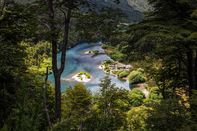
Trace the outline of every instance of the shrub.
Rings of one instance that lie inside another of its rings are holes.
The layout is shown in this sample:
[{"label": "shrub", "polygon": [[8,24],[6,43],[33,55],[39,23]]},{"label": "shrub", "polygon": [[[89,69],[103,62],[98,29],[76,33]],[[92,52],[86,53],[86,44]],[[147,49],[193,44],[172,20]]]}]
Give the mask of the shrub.
[{"label": "shrub", "polygon": [[87,78],[90,79],[91,77],[91,75],[87,73],[86,74]]},{"label": "shrub", "polygon": [[107,66],[105,66],[104,70],[108,73],[110,73],[110,68]]},{"label": "shrub", "polygon": [[129,74],[128,78],[129,76],[129,83],[131,84],[135,84],[144,83],[146,80],[146,78],[142,72],[138,71],[133,71]]},{"label": "shrub", "polygon": [[139,106],[142,105],[144,98],[145,100],[145,95],[138,89],[135,88],[131,90],[128,95],[129,101],[129,102],[131,105],[137,107],[135,106]]},{"label": "shrub", "polygon": [[159,87],[151,87],[150,89],[150,93],[148,99],[155,100],[160,100],[162,97],[160,92],[158,88]]},{"label": "shrub", "polygon": [[140,68],[138,68],[137,71],[143,73],[144,71],[144,69]]},{"label": "shrub", "polygon": [[79,76],[84,74],[84,72],[80,72],[79,75]]},{"label": "shrub", "polygon": [[129,72],[127,71],[123,71],[117,75],[119,76],[117,77],[122,78],[127,77],[129,74]]},{"label": "shrub", "polygon": [[110,60],[105,60],[104,63],[107,64],[112,64],[112,61]]},{"label": "shrub", "polygon": [[109,46],[105,44],[103,44],[102,47],[103,49],[107,49]]},{"label": "shrub", "polygon": [[78,78],[79,76],[82,81],[82,77],[80,76],[85,75],[86,75],[86,76],[89,80],[91,77],[92,76],[88,73],[84,72],[80,72],[78,75]]},{"label": "shrub", "polygon": [[112,73],[116,75],[119,75],[120,71],[114,71],[113,69]]},{"label": "shrub", "polygon": [[99,53],[99,51],[98,50],[94,50],[91,52],[95,55],[98,55]]},{"label": "shrub", "polygon": [[114,60],[119,61],[124,61],[126,56],[123,54],[119,52],[113,52],[113,54],[111,54],[111,58]]}]

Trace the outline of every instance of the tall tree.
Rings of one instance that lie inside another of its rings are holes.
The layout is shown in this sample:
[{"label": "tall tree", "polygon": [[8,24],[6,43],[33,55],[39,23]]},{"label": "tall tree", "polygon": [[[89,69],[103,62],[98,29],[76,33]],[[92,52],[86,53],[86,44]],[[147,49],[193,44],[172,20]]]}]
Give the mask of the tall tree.
[{"label": "tall tree", "polygon": [[[60,104],[61,99],[60,88],[60,81],[61,71],[62,70],[58,69],[57,64],[57,35],[56,28],[54,22],[55,16],[54,5],[54,1],[52,0],[47,0],[46,3],[47,5],[48,3],[49,12],[48,14],[49,16],[50,35],[50,40],[52,44],[52,67],[55,79],[55,108],[56,112],[55,113],[57,119],[61,119],[60,116],[61,102]],[[62,67],[63,66],[65,65],[61,65],[61,69]]]},{"label": "tall tree", "polygon": [[[50,32],[50,39],[52,46],[52,68],[55,80],[55,114],[56,118],[58,121],[61,120],[61,80],[60,82],[61,75],[64,70],[65,64],[66,54],[66,50],[68,43],[69,23],[70,25],[71,14],[72,8],[70,7],[68,7],[66,11],[63,11],[64,15],[64,39],[62,48],[61,61],[60,67],[59,68],[57,64],[58,58],[57,60],[58,46],[58,34],[56,25],[55,20],[56,10],[57,4],[55,0],[45,0],[46,4],[48,7],[49,26]],[[73,1],[68,0],[68,4],[73,4]],[[62,2],[61,4],[63,4]]]},{"label": "tall tree", "polygon": [[127,91],[123,89],[121,89],[115,86],[116,85],[111,83],[111,79],[107,76],[105,78],[101,80],[100,87],[101,87],[100,92],[100,96],[99,96],[97,101],[98,105],[98,113],[96,118],[97,120],[98,121],[94,123],[97,124],[96,130],[106,131],[119,130],[124,126],[125,122],[125,116],[124,111],[128,109],[127,99]]},{"label": "tall tree", "polygon": [[64,102],[63,105],[63,113],[65,114],[61,116],[65,117],[64,123],[67,129],[79,130],[81,131],[86,129],[87,127],[86,123],[87,119],[92,115],[90,115],[91,105],[91,96],[92,98],[90,91],[88,91],[84,85],[80,83],[78,83],[72,88],[67,88],[66,92],[63,95]]}]

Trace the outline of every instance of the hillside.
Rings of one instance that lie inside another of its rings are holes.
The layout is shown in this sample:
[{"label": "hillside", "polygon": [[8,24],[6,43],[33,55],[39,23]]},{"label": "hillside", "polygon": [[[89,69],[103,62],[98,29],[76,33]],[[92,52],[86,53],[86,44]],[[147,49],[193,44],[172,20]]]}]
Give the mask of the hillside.
[{"label": "hillside", "polygon": [[[138,22],[142,20],[143,16],[144,15],[140,12],[142,12],[146,9],[143,9],[146,7],[147,3],[148,2],[143,3],[144,0],[143,1],[141,0],[139,2],[134,0],[121,0],[119,4],[118,4],[111,0],[95,0],[90,2],[95,6],[93,6],[94,10],[98,10],[98,11],[104,8],[108,8],[117,9],[121,10],[123,13],[124,14],[128,17],[128,21],[131,22]],[[36,0],[14,0],[17,1],[19,3],[30,3]]]},{"label": "hillside", "polygon": [[117,4],[110,0],[95,0],[93,1],[92,1],[95,5],[97,9],[108,8],[116,9],[120,9],[128,18],[129,21],[132,22],[137,22],[141,20],[142,20],[143,16],[143,14],[132,6],[132,4],[129,5],[127,0],[121,0],[119,4]]},{"label": "hillside", "polygon": [[146,12],[151,9],[150,5],[148,4],[147,0],[127,0],[129,5],[138,10],[142,12]]}]

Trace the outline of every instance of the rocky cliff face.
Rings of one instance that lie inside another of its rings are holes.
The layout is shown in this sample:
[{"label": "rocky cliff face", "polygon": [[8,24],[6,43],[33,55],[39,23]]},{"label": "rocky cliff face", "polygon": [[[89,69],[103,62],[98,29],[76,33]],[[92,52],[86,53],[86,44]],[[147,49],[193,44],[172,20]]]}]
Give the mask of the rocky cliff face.
[{"label": "rocky cliff face", "polygon": [[151,6],[148,4],[148,0],[127,0],[129,5],[142,12],[147,12],[145,11],[151,10]]}]

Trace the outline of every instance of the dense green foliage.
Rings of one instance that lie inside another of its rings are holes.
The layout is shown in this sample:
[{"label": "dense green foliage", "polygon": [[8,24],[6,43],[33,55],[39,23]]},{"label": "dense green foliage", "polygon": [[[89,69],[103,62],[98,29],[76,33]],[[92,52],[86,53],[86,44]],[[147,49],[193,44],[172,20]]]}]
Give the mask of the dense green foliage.
[{"label": "dense green foliage", "polygon": [[102,80],[100,86],[101,88],[99,97],[96,102],[98,110],[98,114],[96,114],[96,117],[98,121],[98,127],[94,127],[95,130],[117,130],[121,129],[125,122],[124,111],[127,107],[127,95],[126,97],[127,91],[125,90],[120,89],[116,87],[115,86],[115,85],[111,83],[111,81],[107,76],[106,78]]},{"label": "dense green foliage", "polygon": [[123,128],[125,122],[126,122],[125,118],[125,114],[124,112],[128,109],[127,92],[128,91],[120,89],[116,87],[114,86],[116,85],[111,84],[111,80],[107,77],[106,78],[102,80],[100,84],[101,88],[98,95],[91,95],[87,89],[81,84],[77,84],[75,87],[67,89],[64,96],[63,111],[65,113],[63,121],[54,126],[54,130],[66,130],[64,129],[71,130],[85,130],[89,131],[94,130],[98,131],[107,130],[117,130]]},{"label": "dense green foliage", "polygon": [[142,83],[146,81],[146,79],[143,73],[139,70],[135,70],[131,72],[128,77],[129,79],[129,83],[132,84],[137,84]]},{"label": "dense green foliage", "polygon": [[[17,4],[11,1],[6,8],[6,11],[2,17],[0,21],[0,30],[1,34],[0,41],[0,47],[1,51],[0,56],[1,60],[0,61],[1,66],[0,69],[0,102],[1,106],[0,111],[0,127],[4,127],[5,130],[26,130],[30,129],[35,130],[48,129],[48,124],[46,120],[46,116],[44,111],[43,98],[43,94],[45,94],[43,89],[44,83],[43,73],[45,73],[46,67],[42,73],[38,70],[39,65],[41,67],[44,60],[49,58],[50,54],[45,51],[46,44],[42,42],[39,43],[39,45],[34,43],[34,36],[36,36],[37,27],[37,23],[34,12],[32,14],[32,7],[26,10],[26,6]],[[48,106],[52,110],[48,111],[51,116],[51,120],[53,120],[53,97],[51,87],[47,83],[47,91],[46,95],[48,98]],[[31,41],[32,43],[27,42],[25,41]],[[50,63],[47,64],[50,66]],[[34,71],[31,69],[34,68]]]},{"label": "dense green foliage", "polygon": [[118,76],[119,78],[123,78],[128,76],[129,75],[129,71],[123,71],[119,73]]},{"label": "dense green foliage", "polygon": [[143,61],[140,65],[136,66],[139,68],[140,66],[144,68],[147,75],[149,79],[153,79],[159,88],[164,98],[170,95],[169,92],[173,93],[176,88],[183,87],[188,87],[191,94],[191,89],[196,89],[197,81],[197,71],[196,69],[197,65],[196,61],[197,59],[196,54],[197,46],[196,32],[197,28],[195,15],[196,9],[196,4],[195,0],[185,0],[187,1],[177,0],[166,1],[158,0],[151,0],[149,1],[154,7],[148,18],[147,19],[137,24],[127,26],[126,30],[122,31],[122,27],[113,32],[106,43],[110,47],[112,47],[111,51],[107,49],[108,54],[111,56],[117,52],[121,52],[125,57],[120,60],[127,63],[130,62],[139,62]]},{"label": "dense green foliage", "polygon": [[86,124],[87,119],[90,117],[91,101],[91,95],[84,85],[79,83],[72,88],[67,88],[64,94],[63,95],[63,101],[62,105],[63,115],[64,120],[56,125],[55,125],[53,130],[58,131],[64,131],[65,129],[70,130],[76,130],[83,129],[85,124]]},{"label": "dense green foliage", "polygon": [[147,127],[146,120],[149,116],[151,114],[148,114],[148,111],[152,109],[144,106],[137,106],[139,107],[135,107],[128,111],[127,115],[128,129],[130,131],[134,130],[138,131],[142,131],[147,130]]},{"label": "dense green foliage", "polygon": [[63,106],[64,118],[61,122],[54,125],[53,130],[59,130],[57,131],[66,130],[82,130],[89,131],[94,130],[98,131],[115,130],[148,130],[152,131],[157,130],[175,130],[180,128],[180,127],[184,130],[195,130],[195,125],[192,116],[188,110],[187,104],[183,102],[181,96],[173,99],[162,99],[159,94],[156,93],[158,89],[156,88],[150,88],[152,93],[158,97],[145,97],[141,90],[135,88],[130,91],[124,90],[117,87],[113,84],[111,84],[111,80],[107,77],[101,81],[100,88],[98,94],[92,94],[81,84],[77,84],[76,86],[67,89],[63,97]]},{"label": "dense green foliage", "polygon": [[149,96],[148,95],[149,100],[153,100],[153,101],[162,99],[162,97],[158,87],[152,87],[148,90],[150,91]]},{"label": "dense green foliage", "polygon": [[[55,121],[54,96],[54,88],[47,80],[48,75],[46,69],[50,73],[52,68],[50,36],[54,35],[58,43],[57,53],[61,47],[61,43],[64,38],[60,37],[63,33],[61,19],[62,3],[55,4],[57,16],[55,21],[48,21],[46,8],[43,2],[38,2],[27,4],[19,4],[11,0],[8,0],[4,6],[4,1],[0,1],[0,90],[0,130],[10,131],[25,131],[29,130],[36,131],[48,130],[61,131],[74,131],[78,130],[89,131],[161,131],[172,131],[176,130],[193,131],[197,130],[197,34],[197,4],[196,0],[148,0],[153,7],[153,9],[144,20],[139,23],[130,25],[123,24],[122,16],[121,12],[109,9],[102,10],[100,13],[96,12],[82,12],[73,10],[73,17],[78,17],[72,21],[71,29],[73,29],[69,38],[73,41],[77,39],[90,40],[97,40],[101,37],[104,41],[103,48],[106,52],[113,60],[125,63],[132,63],[135,68],[131,71],[117,71],[118,78],[128,78],[129,83],[132,85],[130,90],[126,90],[118,87],[107,77],[101,80],[99,91],[93,94],[81,82],[72,87],[67,88],[63,93],[62,97],[62,120],[59,122]],[[56,32],[49,32],[51,24],[55,24]],[[69,8],[74,9],[78,8],[78,3],[76,3]],[[64,7],[68,8],[70,3],[65,3]],[[111,64],[111,61],[107,61],[103,64]],[[90,74],[85,73],[88,78],[91,78]],[[96,49],[93,53],[97,54],[99,53]],[[108,68],[106,71],[110,72]]]},{"label": "dense green foliage", "polygon": [[138,106],[142,105],[143,101],[145,98],[144,94],[139,90],[134,88],[134,89],[131,90],[128,95],[128,100],[131,105],[135,107]]},{"label": "dense green foliage", "polygon": [[175,99],[168,99],[170,100],[160,101],[162,102],[158,104],[154,104],[152,108],[154,109],[149,111],[151,115],[151,116],[148,117],[146,121],[148,126],[147,129],[155,131],[162,129],[163,130],[175,130],[181,128],[179,127],[185,128],[186,125],[189,124],[190,115],[188,113],[186,108]]}]

